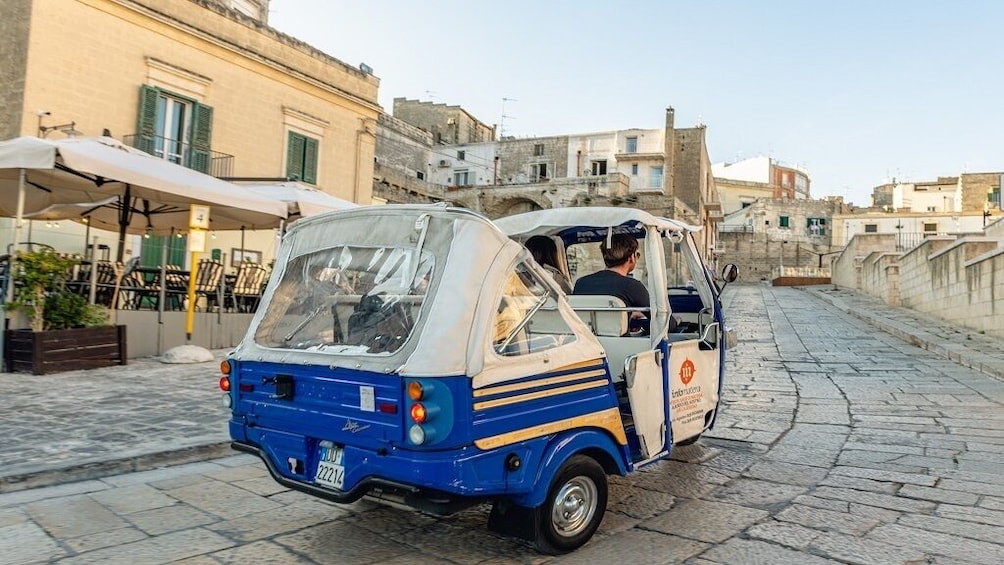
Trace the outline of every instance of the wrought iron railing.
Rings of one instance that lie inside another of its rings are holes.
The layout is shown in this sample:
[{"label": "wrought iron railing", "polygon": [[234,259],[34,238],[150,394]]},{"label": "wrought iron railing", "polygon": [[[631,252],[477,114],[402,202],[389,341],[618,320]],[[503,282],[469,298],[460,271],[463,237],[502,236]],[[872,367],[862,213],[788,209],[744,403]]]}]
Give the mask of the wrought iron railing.
[{"label": "wrought iron railing", "polygon": [[228,177],[232,176],[234,156],[208,149],[198,148],[187,142],[170,138],[140,134],[131,134],[123,137],[123,143],[165,160],[217,177]]}]

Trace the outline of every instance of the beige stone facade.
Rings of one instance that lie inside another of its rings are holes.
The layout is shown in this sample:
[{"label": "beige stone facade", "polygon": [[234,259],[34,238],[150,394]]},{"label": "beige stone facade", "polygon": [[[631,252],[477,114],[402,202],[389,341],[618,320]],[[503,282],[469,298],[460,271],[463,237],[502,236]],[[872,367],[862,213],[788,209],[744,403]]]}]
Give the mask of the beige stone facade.
[{"label": "beige stone facade", "polygon": [[[0,112],[0,138],[39,134],[39,127],[70,123],[85,135],[99,135],[106,129],[119,139],[138,132],[137,114],[142,84],[212,109],[211,151],[233,156],[231,177],[286,177],[287,142],[290,131],[318,139],[316,186],[339,197],[363,203],[370,202],[375,123],[380,110],[377,101],[378,79],[272,29],[257,20],[208,0],[0,0],[2,14],[0,98],[6,102]],[[38,110],[50,112],[39,120]],[[46,133],[52,137],[62,135],[59,131]]]}]

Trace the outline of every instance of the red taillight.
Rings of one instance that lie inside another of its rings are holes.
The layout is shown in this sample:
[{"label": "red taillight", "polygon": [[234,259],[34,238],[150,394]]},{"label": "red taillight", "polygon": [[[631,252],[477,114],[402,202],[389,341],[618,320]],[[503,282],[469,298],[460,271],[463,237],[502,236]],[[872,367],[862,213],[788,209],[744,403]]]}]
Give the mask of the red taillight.
[{"label": "red taillight", "polygon": [[221,390],[225,392],[229,392],[231,387],[230,380],[228,376],[222,376],[219,381],[219,386]]},{"label": "red taillight", "polygon": [[379,412],[387,414],[397,414],[398,409],[396,404],[383,402],[379,404]]},{"label": "red taillight", "polygon": [[421,403],[416,403],[411,406],[410,415],[413,421],[420,424],[425,422],[427,418],[427,414],[426,409]]}]

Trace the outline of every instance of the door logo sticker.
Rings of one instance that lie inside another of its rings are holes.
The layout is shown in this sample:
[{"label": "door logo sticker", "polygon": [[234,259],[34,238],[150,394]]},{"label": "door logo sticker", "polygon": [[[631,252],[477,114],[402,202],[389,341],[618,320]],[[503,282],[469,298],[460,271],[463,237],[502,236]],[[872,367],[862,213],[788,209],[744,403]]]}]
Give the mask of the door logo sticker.
[{"label": "door logo sticker", "polygon": [[694,363],[687,357],[681,365],[679,375],[679,377],[684,385],[688,385],[696,374],[696,369]]}]

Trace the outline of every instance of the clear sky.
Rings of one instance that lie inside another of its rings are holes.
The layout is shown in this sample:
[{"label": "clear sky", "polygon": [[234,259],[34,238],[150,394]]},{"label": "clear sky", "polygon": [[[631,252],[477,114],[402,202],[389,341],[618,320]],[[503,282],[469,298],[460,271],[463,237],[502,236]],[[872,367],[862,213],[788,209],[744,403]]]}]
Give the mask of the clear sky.
[{"label": "clear sky", "polygon": [[712,163],[768,154],[783,163],[800,166],[810,172],[813,196],[841,195],[858,205],[868,205],[871,188],[890,179],[925,180],[967,172],[1004,171],[1004,1],[734,1],[452,0],[271,0],[270,25],[352,65],[369,64],[380,79],[379,101],[389,113],[395,96],[460,105],[487,124],[499,124],[504,106],[506,134],[524,137],[663,127],[665,107],[675,107],[678,127],[706,123]]}]

